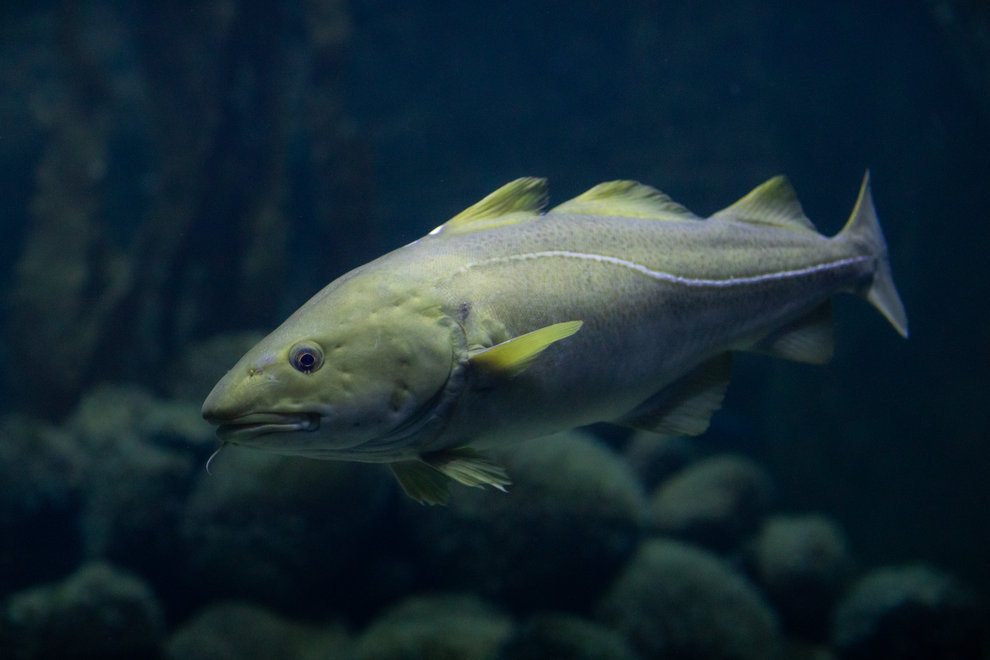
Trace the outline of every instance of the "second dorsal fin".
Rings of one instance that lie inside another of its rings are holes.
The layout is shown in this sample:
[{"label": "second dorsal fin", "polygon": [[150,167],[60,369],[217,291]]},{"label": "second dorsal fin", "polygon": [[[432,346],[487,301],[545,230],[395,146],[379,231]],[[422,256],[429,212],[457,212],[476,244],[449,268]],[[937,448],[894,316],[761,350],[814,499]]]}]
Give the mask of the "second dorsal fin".
[{"label": "second dorsal fin", "polygon": [[560,213],[571,213],[587,215],[599,215],[646,218],[681,221],[686,220],[700,220],[700,218],[659,190],[635,181],[627,180],[616,180],[599,184],[578,196],[555,207],[551,212]]},{"label": "second dorsal fin", "polygon": [[538,217],[547,203],[547,182],[544,178],[524,177],[515,180],[499,188],[446,222],[431,233],[464,233],[501,225],[515,223]]},{"label": "second dorsal fin", "polygon": [[757,187],[745,196],[730,206],[712,215],[710,219],[719,219],[754,224],[767,225],[801,231],[817,232],[813,224],[805,215],[793,187],[785,176],[776,176]]}]

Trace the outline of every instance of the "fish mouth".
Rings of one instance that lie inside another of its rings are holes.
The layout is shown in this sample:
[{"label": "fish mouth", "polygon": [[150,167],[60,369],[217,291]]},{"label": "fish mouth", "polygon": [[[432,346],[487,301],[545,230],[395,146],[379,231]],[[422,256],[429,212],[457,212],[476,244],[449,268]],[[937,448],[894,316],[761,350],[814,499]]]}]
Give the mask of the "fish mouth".
[{"label": "fish mouth", "polygon": [[217,436],[224,443],[237,443],[264,435],[302,431],[314,431],[320,428],[320,415],[316,413],[253,413],[219,423],[217,430]]}]

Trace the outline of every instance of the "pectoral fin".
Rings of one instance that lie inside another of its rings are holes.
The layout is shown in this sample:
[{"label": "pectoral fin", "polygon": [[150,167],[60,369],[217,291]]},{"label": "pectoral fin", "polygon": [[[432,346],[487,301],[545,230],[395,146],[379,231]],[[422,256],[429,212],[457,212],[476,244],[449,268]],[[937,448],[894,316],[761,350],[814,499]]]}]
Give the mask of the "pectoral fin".
[{"label": "pectoral fin", "polygon": [[711,416],[721,407],[731,374],[731,355],[727,352],[710,360],[655,395],[614,423],[668,435],[699,435],[708,428]]},{"label": "pectoral fin", "polygon": [[478,352],[470,357],[470,364],[487,372],[513,377],[525,370],[542,351],[555,342],[573,335],[582,327],[583,321],[570,321],[550,325],[514,338]]}]

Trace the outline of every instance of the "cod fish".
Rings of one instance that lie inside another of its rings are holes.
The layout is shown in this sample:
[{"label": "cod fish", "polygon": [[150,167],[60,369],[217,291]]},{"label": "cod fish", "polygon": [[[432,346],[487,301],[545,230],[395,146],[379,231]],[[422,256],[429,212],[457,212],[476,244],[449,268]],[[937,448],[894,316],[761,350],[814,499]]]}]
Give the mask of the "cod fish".
[{"label": "cod fish", "polygon": [[825,363],[834,351],[829,299],[836,292],[852,292],[872,303],[904,338],[908,333],[906,314],[892,279],[885,241],[875,213],[867,172],[848,224],[832,238],[819,234],[806,216],[789,181],[783,177],[772,178],[732,205],[703,220],[656,189],[633,181],[607,181],[547,211],[547,181],[524,177],[505,185],[418,240],[351,271],[327,285],[245,355],[220,380],[202,405],[203,418],[218,427],[219,446],[238,445],[286,455],[389,464],[405,493],[423,503],[444,503],[449,482],[503,489],[510,481],[506,471],[482,452],[487,448],[601,421],[668,434],[700,435],[722,402],[730,375],[730,353],[750,350],[806,363]]}]

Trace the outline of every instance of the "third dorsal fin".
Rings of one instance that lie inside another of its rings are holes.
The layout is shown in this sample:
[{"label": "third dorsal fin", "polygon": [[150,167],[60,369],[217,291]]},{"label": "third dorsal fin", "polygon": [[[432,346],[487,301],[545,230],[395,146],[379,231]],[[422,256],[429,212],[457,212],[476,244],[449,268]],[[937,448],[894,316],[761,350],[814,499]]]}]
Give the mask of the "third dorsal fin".
[{"label": "third dorsal fin", "polygon": [[745,196],[730,206],[712,215],[710,219],[720,219],[755,224],[767,225],[801,231],[817,232],[811,221],[805,216],[795,191],[787,178],[783,176],[776,176],[757,187]]}]

